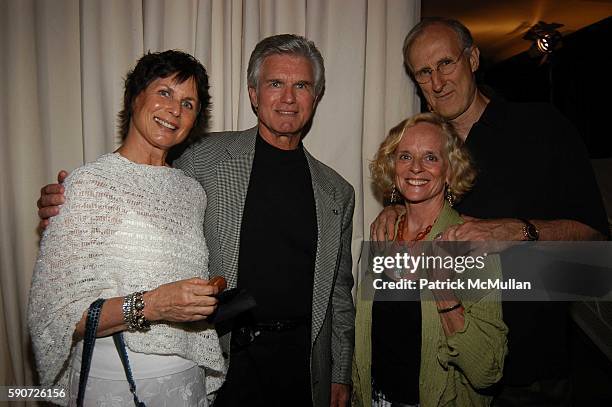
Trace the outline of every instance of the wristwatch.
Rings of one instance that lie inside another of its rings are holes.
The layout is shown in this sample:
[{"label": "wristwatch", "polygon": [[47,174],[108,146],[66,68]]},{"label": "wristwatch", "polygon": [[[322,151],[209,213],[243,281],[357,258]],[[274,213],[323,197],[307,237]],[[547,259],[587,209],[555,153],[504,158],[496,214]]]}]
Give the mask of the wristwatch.
[{"label": "wristwatch", "polygon": [[523,235],[524,237],[523,241],[535,241],[539,240],[539,232],[536,226],[530,222],[528,220],[519,218],[520,221],[524,223],[522,230]]}]

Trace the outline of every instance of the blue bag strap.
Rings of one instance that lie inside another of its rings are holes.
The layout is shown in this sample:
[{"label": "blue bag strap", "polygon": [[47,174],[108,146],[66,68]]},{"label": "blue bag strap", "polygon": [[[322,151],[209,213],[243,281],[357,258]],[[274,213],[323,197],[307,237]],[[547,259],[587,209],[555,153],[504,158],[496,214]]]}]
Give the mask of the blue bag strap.
[{"label": "blue bag strap", "polygon": [[83,405],[84,396],[90,368],[93,351],[96,339],[97,330],[102,306],[105,300],[100,298],[94,301],[90,306],[88,310],[87,315],[84,339],[80,374],[79,385],[77,400],[77,406],[82,407]]},{"label": "blue bag strap", "polygon": [[113,335],[113,339],[121,360],[129,385],[130,391],[133,395],[134,402],[136,407],[146,407],[145,403],[141,402],[138,397],[136,393],[136,387],[130,365],[125,343],[121,332]]}]

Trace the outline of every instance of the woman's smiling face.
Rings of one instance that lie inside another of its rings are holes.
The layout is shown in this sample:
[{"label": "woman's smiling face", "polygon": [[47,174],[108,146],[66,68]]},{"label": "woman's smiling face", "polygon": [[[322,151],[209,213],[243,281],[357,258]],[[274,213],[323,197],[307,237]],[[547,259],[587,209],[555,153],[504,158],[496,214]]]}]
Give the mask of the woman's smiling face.
[{"label": "woman's smiling face", "polygon": [[420,203],[435,199],[436,201],[444,196],[445,185],[448,180],[450,168],[445,146],[445,138],[440,129],[436,125],[425,122],[420,122],[415,125],[406,129],[395,153],[395,185],[406,200],[411,203]]},{"label": "woman's smiling face", "polygon": [[152,146],[166,151],[185,140],[193,127],[199,110],[199,101],[195,82],[192,77],[178,84],[174,75],[164,78],[158,78],[151,82],[134,100],[130,129],[128,137],[132,134],[143,139]]}]

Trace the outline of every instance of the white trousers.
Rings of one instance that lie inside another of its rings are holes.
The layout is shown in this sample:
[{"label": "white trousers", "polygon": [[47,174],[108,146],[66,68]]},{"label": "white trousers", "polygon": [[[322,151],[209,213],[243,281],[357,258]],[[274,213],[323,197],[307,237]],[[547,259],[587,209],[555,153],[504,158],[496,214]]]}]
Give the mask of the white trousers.
[{"label": "white trousers", "polygon": [[[156,378],[135,379],[136,387],[136,392],[140,400],[145,403],[147,407],[208,407],[204,370],[196,366],[186,371]],[[127,380],[124,375],[120,380],[111,380],[89,377],[86,388],[84,400],[84,406],[99,407],[113,407],[134,406],[133,396],[129,389]],[[70,386],[70,406],[76,406],[80,373],[72,370]]]}]

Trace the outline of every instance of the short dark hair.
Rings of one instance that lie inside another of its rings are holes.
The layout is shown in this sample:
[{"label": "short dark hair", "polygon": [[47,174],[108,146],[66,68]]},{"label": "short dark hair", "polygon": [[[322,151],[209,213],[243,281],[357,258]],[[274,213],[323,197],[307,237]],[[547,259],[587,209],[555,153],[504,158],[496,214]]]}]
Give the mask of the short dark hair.
[{"label": "short dark hair", "polygon": [[255,48],[250,57],[247,72],[247,81],[250,88],[257,88],[261,66],[266,58],[271,55],[287,55],[300,56],[309,60],[312,66],[314,78],[314,91],[316,99],[320,96],[325,86],[325,71],[323,57],[313,42],[301,36],[292,34],[280,34],[265,38],[258,43]]},{"label": "short dark hair", "polygon": [[199,102],[199,106],[194,125],[184,143],[190,144],[205,135],[209,121],[210,109],[210,100],[208,75],[203,65],[193,56],[184,52],[176,50],[168,50],[161,52],[149,52],[140,58],[134,68],[127,74],[124,84],[123,108],[118,115],[119,133],[123,141],[127,136],[132,116],[133,105],[136,97],[150,85],[156,79],[169,77],[175,75],[177,83],[182,83],[190,78],[194,80],[196,86]]},{"label": "short dark hair", "polygon": [[454,19],[442,17],[426,17],[413,27],[407,35],[404,41],[403,48],[404,61],[410,72],[413,68],[409,66],[408,55],[414,42],[426,28],[435,25],[442,25],[451,29],[455,32],[463,50],[470,48],[473,46],[474,41],[471,33],[467,27],[459,21]]}]

